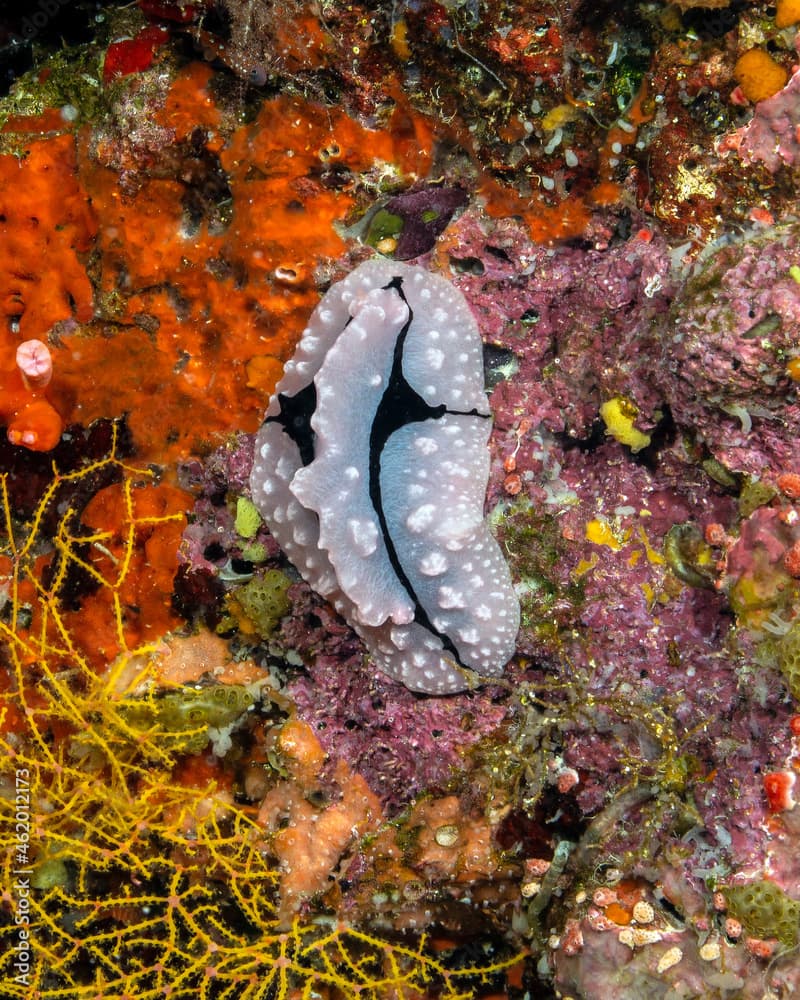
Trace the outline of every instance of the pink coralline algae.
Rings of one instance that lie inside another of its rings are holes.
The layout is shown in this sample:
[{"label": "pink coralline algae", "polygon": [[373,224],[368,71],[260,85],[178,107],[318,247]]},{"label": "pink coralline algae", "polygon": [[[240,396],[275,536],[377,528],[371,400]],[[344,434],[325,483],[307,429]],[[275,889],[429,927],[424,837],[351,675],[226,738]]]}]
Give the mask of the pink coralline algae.
[{"label": "pink coralline algae", "polygon": [[[561,596],[569,594],[571,581],[579,581],[580,591],[569,612],[553,609],[574,626],[559,633],[557,661],[569,663],[570,677],[583,688],[582,704],[593,707],[580,712],[581,723],[568,725],[562,739],[563,761],[578,772],[581,781],[571,792],[585,815],[602,809],[610,787],[620,792],[626,785],[627,752],[639,760],[638,785],[652,782],[651,803],[645,808],[652,824],[672,822],[663,797],[665,789],[700,779],[702,790],[692,801],[709,830],[687,855],[687,870],[710,868],[733,855],[740,864],[751,863],[760,849],[750,827],[754,815],[765,815],[761,778],[755,766],[760,754],[752,731],[775,730],[775,764],[786,750],[788,709],[776,674],[771,685],[752,685],[752,698],[742,695],[734,666],[723,652],[727,630],[724,595],[713,590],[678,586],[661,552],[670,527],[693,516],[710,521],[731,519],[731,500],[686,476],[683,497],[670,481],[669,453],[658,472],[622,459],[621,446],[607,443],[591,454],[572,448],[563,457],[560,478],[574,499],[558,518],[565,548],[550,573]],[[729,793],[732,780],[749,807],[726,822],[726,831],[718,832],[712,815]],[[659,723],[655,706],[663,706],[674,722],[674,743]],[[610,835],[610,851],[630,849],[630,835],[621,830]],[[517,541],[512,520],[503,531],[508,545],[515,553]],[[539,631],[539,656],[547,652],[548,632]],[[543,608],[541,579],[533,598]],[[719,720],[715,729],[705,733],[707,719]],[[523,615],[533,607],[523,596]],[[516,563],[525,580],[525,563]]]},{"label": "pink coralline algae", "polygon": [[800,418],[796,389],[786,369],[800,345],[800,285],[793,275],[800,248],[797,226],[785,226],[758,236],[725,244],[690,277],[675,300],[668,325],[663,328],[662,352],[656,376],[677,425],[687,429],[730,469],[759,476],[769,471],[776,475],[797,465]]},{"label": "pink coralline algae", "polygon": [[[655,969],[702,993],[711,983],[758,996],[760,951],[744,931],[739,953],[723,966],[709,887],[739,871],[759,871],[769,856],[781,886],[790,887],[794,863],[775,845],[797,811],[774,813],[765,776],[791,769],[791,704],[777,670],[753,665],[754,642],[746,627],[731,633],[731,606],[753,575],[745,554],[759,558],[756,521],[774,538],[767,572],[785,582],[795,534],[779,515],[792,505],[780,502],[754,511],[733,495],[738,479],[722,467],[759,474],[792,490],[794,383],[788,374],[798,317],[794,234],[780,230],[724,246],[687,281],[671,268],[669,250],[658,232],[620,220],[582,246],[545,250],[527,243],[511,220],[491,225],[469,211],[450,225],[432,259],[445,250],[488,342],[509,353],[492,363],[503,375],[493,392],[495,459],[488,500],[504,512],[496,521],[522,600],[523,628],[518,649],[529,667],[510,712],[508,747],[525,761],[523,788],[537,804],[525,817],[512,811],[501,835],[542,857],[542,833],[558,809],[560,831],[576,843],[568,868],[578,873],[623,867],[626,878],[641,877],[648,920],[613,923],[614,909],[593,915],[577,890],[561,900],[559,934],[551,939],[548,962],[560,993],[600,999],[612,978],[624,996],[636,996]],[[653,443],[638,454],[603,437],[597,411],[604,400],[619,396],[632,400]],[[683,529],[695,541],[676,556],[669,539]]]},{"label": "pink coralline algae", "polygon": [[469,300],[486,340],[514,352],[520,372],[511,382],[501,382],[491,399],[497,425],[510,428],[523,414],[536,425],[580,439],[589,437],[598,419],[599,405],[606,399],[622,394],[634,401],[643,413],[654,414],[660,400],[649,380],[651,364],[641,345],[651,340],[653,331],[665,317],[673,284],[665,242],[650,230],[641,228],[627,213],[596,228],[587,246],[553,251],[530,243],[512,220],[491,224],[467,212],[448,229],[446,246],[459,274],[455,281]]},{"label": "pink coralline algae", "polygon": [[783,165],[792,167],[797,163],[800,152],[799,132],[800,128],[800,73],[795,72],[783,89],[773,96],[761,101],[756,105],[753,117],[748,124],[721,139],[719,146],[720,151],[734,150],[745,163],[763,163],[771,173],[776,173]]},{"label": "pink coralline algae", "polygon": [[[280,632],[277,641],[293,640],[290,647],[301,654],[312,635],[320,642],[317,654],[308,659],[307,671],[289,684],[289,692],[297,708],[298,716],[311,725],[322,745],[333,759],[345,760],[364,777],[392,815],[422,793],[446,789],[456,772],[463,769],[468,751],[495,731],[508,713],[495,691],[485,689],[455,698],[422,700],[364,663],[362,652],[350,643],[350,658],[341,659],[351,633],[348,628],[338,638],[338,655],[320,654],[319,648],[335,651],[337,631],[343,632],[329,611],[311,605],[308,611],[324,628]],[[300,606],[295,593],[295,615]],[[306,630],[305,643],[298,633]]]}]

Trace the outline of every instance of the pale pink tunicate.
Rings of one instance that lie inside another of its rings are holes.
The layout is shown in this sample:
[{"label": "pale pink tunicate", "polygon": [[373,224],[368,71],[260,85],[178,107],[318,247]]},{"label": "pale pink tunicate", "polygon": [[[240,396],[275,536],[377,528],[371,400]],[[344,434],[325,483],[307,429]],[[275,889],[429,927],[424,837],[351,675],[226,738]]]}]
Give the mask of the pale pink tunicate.
[{"label": "pale pink tunicate", "polygon": [[45,386],[50,382],[53,372],[52,356],[46,344],[38,339],[31,339],[20,344],[16,353],[16,364],[27,383],[32,387],[40,388]]}]

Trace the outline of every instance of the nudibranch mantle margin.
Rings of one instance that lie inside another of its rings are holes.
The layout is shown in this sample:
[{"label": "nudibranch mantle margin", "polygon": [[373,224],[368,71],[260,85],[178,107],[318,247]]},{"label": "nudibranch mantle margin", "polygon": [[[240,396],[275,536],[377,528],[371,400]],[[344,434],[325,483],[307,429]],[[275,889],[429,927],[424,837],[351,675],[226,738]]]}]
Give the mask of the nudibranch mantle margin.
[{"label": "nudibranch mantle margin", "polygon": [[506,563],[482,516],[489,471],[490,410],[484,387],[482,345],[475,319],[461,293],[446,280],[421,268],[386,260],[370,260],[331,287],[316,308],[274,394],[255,442],[255,459],[250,481],[253,499],[275,539],[312,588],[329,600],[362,638],[379,668],[414,691],[439,695],[471,688],[483,677],[498,677],[514,651],[519,624],[519,605]]}]

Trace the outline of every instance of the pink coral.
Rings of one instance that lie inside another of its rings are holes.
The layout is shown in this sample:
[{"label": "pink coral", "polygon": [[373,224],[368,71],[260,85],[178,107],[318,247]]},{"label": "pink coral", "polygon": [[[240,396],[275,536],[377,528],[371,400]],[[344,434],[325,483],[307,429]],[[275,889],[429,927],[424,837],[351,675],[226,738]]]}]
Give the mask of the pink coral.
[{"label": "pink coral", "polygon": [[677,426],[688,428],[727,468],[759,477],[772,470],[773,477],[800,464],[800,411],[795,387],[787,372],[787,359],[793,356],[800,334],[800,286],[790,272],[800,248],[800,229],[795,225],[778,226],[753,238],[728,242],[691,276],[673,303],[671,322],[662,328],[661,357],[654,372]]}]

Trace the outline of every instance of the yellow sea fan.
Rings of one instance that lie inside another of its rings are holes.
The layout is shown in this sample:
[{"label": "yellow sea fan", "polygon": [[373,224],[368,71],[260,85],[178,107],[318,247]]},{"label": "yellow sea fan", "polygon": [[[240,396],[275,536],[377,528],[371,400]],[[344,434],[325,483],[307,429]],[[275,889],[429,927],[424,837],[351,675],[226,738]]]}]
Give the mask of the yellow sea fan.
[{"label": "yellow sea fan", "polygon": [[[263,829],[233,795],[227,770],[207,765],[207,755],[189,755],[194,720],[172,744],[166,739],[176,716],[181,727],[186,713],[148,693],[157,682],[160,636],[145,644],[127,645],[123,590],[142,538],[167,529],[176,515],[138,517],[133,490],[155,488],[152,474],[122,463],[113,444],[109,455],[70,474],[56,472],[29,522],[21,525],[12,510],[5,480],[0,476],[0,569],[4,607],[0,627],[4,655],[0,669],[0,878],[4,919],[0,923],[0,979],[8,998],[48,1000],[164,1000],[285,1000],[316,995],[351,1000],[420,997],[432,982],[444,1000],[464,1000],[473,994],[469,984],[503,970],[519,958],[486,959],[481,965],[457,970],[448,969],[421,938],[398,944],[336,920],[286,920],[280,913],[280,874]],[[109,541],[108,531],[84,531],[68,503],[54,532],[46,527],[53,497],[65,485],[87,493],[110,472],[121,477],[127,502],[121,506],[114,536],[125,540],[120,554],[99,573],[86,554]],[[101,669],[72,632],[60,595],[71,570],[79,565],[89,573],[112,611],[113,645],[122,651]],[[238,685],[222,703],[232,711],[247,707],[251,697]],[[196,727],[200,736],[211,704],[216,712],[218,697],[200,695],[204,714]],[[150,715],[131,707],[151,703]]]}]

